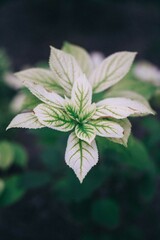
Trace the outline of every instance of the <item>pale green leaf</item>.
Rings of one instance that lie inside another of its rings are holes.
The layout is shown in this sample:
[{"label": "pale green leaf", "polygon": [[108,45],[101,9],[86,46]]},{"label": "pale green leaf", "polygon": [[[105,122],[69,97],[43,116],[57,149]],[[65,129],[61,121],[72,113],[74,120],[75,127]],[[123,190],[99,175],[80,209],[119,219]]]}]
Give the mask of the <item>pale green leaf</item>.
[{"label": "pale green leaf", "polygon": [[93,140],[91,144],[89,144],[86,142],[76,137],[75,133],[71,133],[68,140],[65,156],[65,160],[67,164],[68,165],[72,168],[80,181],[82,183],[83,180],[86,175],[94,165],[96,165],[98,161],[98,152],[95,140]]},{"label": "pale green leaf", "polygon": [[78,138],[87,142],[90,144],[92,142],[96,135],[96,132],[94,126],[93,126],[89,124],[85,123],[83,124],[79,124],[75,127],[75,131],[76,135]]},{"label": "pale green leaf", "polygon": [[22,84],[27,87],[29,83],[37,85],[40,85],[44,88],[49,91],[51,91],[55,92],[59,94],[64,94],[64,91],[62,87],[56,82],[54,77],[51,71],[46,69],[38,68],[32,68],[30,69],[24,70],[17,73],[15,75],[20,82]]},{"label": "pale green leaf", "polygon": [[123,78],[128,72],[129,71],[135,57],[136,54],[137,53],[124,51],[125,52],[118,52],[114,54],[113,54],[104,60],[92,73],[89,79],[93,87],[93,92],[96,93],[103,91],[108,88],[115,84]]},{"label": "pale green leaf", "polygon": [[84,73],[88,75],[91,71],[92,69],[92,65],[93,67],[92,62],[90,56],[85,49],[79,46],[66,42],[65,42],[63,46],[62,50],[72,55],[73,56],[74,56],[78,63]]},{"label": "pale green leaf", "polygon": [[78,114],[82,113],[91,105],[92,95],[92,89],[90,84],[84,74],[75,81],[73,86],[72,91],[71,99],[72,101],[75,105],[77,109],[78,113]]},{"label": "pale green leaf", "polygon": [[101,137],[116,138],[122,138],[124,133],[124,131],[123,127],[119,126],[121,125],[117,123],[116,122],[104,119],[96,119],[98,120],[94,120],[90,121],[90,124],[94,127],[96,131],[96,135],[103,136]]},{"label": "pale green leaf", "polygon": [[5,184],[4,180],[0,178],[0,197],[3,192],[5,188]]},{"label": "pale green leaf", "polygon": [[97,119],[103,117],[121,119],[126,118],[129,116],[142,116],[150,114],[154,114],[154,113],[151,109],[151,108],[138,101],[127,98],[119,97],[115,97],[117,98],[108,98],[101,101],[97,103],[97,108],[96,112],[93,117],[95,119]]},{"label": "pale green leaf", "polygon": [[114,121],[116,121],[124,130],[124,134],[122,138],[110,138],[108,139],[114,142],[125,146],[126,147],[127,147],[128,139],[131,133],[131,124],[129,120],[128,119],[124,119],[118,120],[115,119]]},{"label": "pale green leaf", "polygon": [[0,143],[0,169],[5,170],[9,168],[13,163],[14,157],[14,150],[12,146],[9,142],[4,141]]},{"label": "pale green leaf", "polygon": [[155,94],[156,87],[152,84],[148,82],[147,81],[144,85],[144,82],[140,81],[132,76],[133,75],[128,74],[127,76],[111,88],[111,91],[118,91],[116,92],[123,91],[133,91],[141,95],[148,100]]},{"label": "pale green leaf", "polygon": [[35,115],[36,115],[40,123],[46,126],[47,127],[57,130],[66,132],[71,130],[73,129],[75,124],[74,124],[73,120],[69,117],[68,116],[64,111],[60,109],[54,108],[46,104],[40,104],[35,108],[34,109]]},{"label": "pale green leaf", "polygon": [[27,112],[25,113],[21,113],[19,114],[14,118],[13,119],[9,125],[8,124],[7,130],[11,128],[24,128],[35,129],[42,128],[45,126],[41,124],[38,120],[34,113],[35,112]]},{"label": "pale green leaf", "polygon": [[73,56],[63,51],[57,49],[53,47],[51,47],[51,53],[49,62],[51,70],[52,70],[53,77],[54,77],[59,85],[65,90],[67,95],[70,96],[73,84],[75,80],[76,80],[83,74],[77,62]]}]

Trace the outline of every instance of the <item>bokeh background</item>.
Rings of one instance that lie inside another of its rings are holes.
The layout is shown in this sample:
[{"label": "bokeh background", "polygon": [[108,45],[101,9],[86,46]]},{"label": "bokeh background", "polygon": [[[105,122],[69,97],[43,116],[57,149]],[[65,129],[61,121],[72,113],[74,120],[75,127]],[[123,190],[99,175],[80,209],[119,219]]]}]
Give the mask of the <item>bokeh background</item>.
[{"label": "bokeh background", "polygon": [[[5,179],[6,189],[0,197],[0,240],[30,240],[35,239],[44,240],[97,240],[160,240],[160,182],[159,178],[160,156],[159,150],[160,144],[160,119],[158,115],[154,118],[133,121],[133,129],[135,137],[131,137],[128,150],[121,146],[99,140],[99,148],[102,154],[101,163],[91,171],[81,187],[73,172],[64,164],[64,157],[67,135],[46,130],[36,131],[12,130],[6,133],[5,128],[11,119],[12,115],[9,111],[9,104],[16,92],[1,83],[0,97],[1,117],[1,141],[7,141],[17,147],[13,166],[1,168],[1,179]],[[125,50],[138,52],[137,59],[146,59],[160,67],[160,0],[154,0],[48,0],[0,0],[0,48],[3,49],[0,66],[1,79],[6,71],[14,72],[26,67],[41,65],[47,62],[51,45],[60,48],[65,40],[82,46],[90,52],[95,51],[103,52],[106,56],[117,51]],[[158,112],[159,107],[154,106]],[[135,136],[142,141],[137,140]]]}]

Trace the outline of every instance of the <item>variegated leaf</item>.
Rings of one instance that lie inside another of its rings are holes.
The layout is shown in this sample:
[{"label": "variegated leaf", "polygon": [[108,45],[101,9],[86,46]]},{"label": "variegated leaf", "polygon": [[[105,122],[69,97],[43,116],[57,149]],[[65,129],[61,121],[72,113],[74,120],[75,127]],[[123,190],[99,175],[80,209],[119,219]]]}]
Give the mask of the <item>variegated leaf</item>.
[{"label": "variegated leaf", "polygon": [[116,123],[116,122],[104,119],[96,119],[98,120],[94,120],[90,121],[90,124],[94,127],[96,131],[96,135],[103,136],[101,137],[114,138],[122,138],[124,133],[124,129],[119,125],[121,124]]},{"label": "variegated leaf", "polygon": [[104,60],[92,73],[89,79],[93,87],[93,92],[96,93],[103,91],[108,88],[115,84],[123,78],[128,72],[129,71],[135,57],[136,53],[134,52],[129,52],[126,51],[122,52],[118,52],[114,54],[113,54]]},{"label": "variegated leaf", "polygon": [[45,127],[44,125],[39,122],[37,118],[33,112],[28,112],[24,113],[21,113],[19,114],[15,117],[14,118],[11,122],[7,128],[7,130],[11,128],[23,128],[36,129]]},{"label": "variegated leaf", "polygon": [[17,73],[15,75],[18,79],[24,86],[28,87],[28,83],[31,83],[36,85],[40,85],[46,89],[48,91],[53,91],[59,94],[64,94],[64,90],[63,89],[55,80],[51,71],[46,69],[36,68],[32,68],[30,69],[24,70]]},{"label": "variegated leaf", "polygon": [[64,108],[68,116],[74,120],[79,121],[79,117],[78,110],[76,107],[76,105],[70,100],[72,99],[67,99],[66,97],[64,104]]},{"label": "variegated leaf", "polygon": [[93,140],[91,144],[89,144],[86,142],[78,138],[77,137],[75,133],[71,133],[68,140],[65,156],[65,160],[67,164],[68,165],[72,168],[80,181],[82,183],[83,180],[86,175],[93,166],[97,164],[98,160],[98,152],[95,140]]},{"label": "variegated leaf", "polygon": [[86,108],[88,109],[86,109],[79,114],[79,121],[82,122],[86,122],[90,119],[91,119],[94,114],[95,114],[96,110],[96,105],[97,104],[93,103],[91,105]]},{"label": "variegated leaf", "polygon": [[124,130],[124,136],[121,138],[110,138],[108,139],[114,142],[125,146],[126,147],[127,147],[128,139],[131,133],[131,124],[129,120],[127,119],[123,119],[119,120],[113,120],[116,121]]},{"label": "variegated leaf", "polygon": [[90,119],[91,119],[94,114],[96,110],[96,104],[94,103],[89,106],[83,111],[79,113],[79,111],[73,102],[69,99],[68,99],[66,100],[65,101],[64,106],[65,110],[69,117],[70,117],[75,120],[79,122],[84,122],[82,123],[86,122]]},{"label": "variegated leaf", "polygon": [[66,42],[65,42],[63,46],[62,50],[70,54],[75,57],[75,58],[80,66],[83,72],[87,75],[91,72],[92,68],[92,62],[90,56],[85,49],[76,45]]},{"label": "variegated leaf", "polygon": [[51,53],[49,62],[51,70],[52,70],[53,77],[55,78],[57,82],[66,92],[68,96],[70,96],[73,84],[75,80],[76,80],[83,74],[77,62],[73,56],[63,51],[57,49],[53,47],[51,47]]},{"label": "variegated leaf", "polygon": [[84,111],[91,105],[92,95],[92,89],[90,84],[84,74],[82,76],[77,79],[74,83],[72,90],[71,100],[75,105],[78,111],[78,114],[80,114]]},{"label": "variegated leaf", "polygon": [[40,123],[41,123],[47,127],[57,130],[66,132],[71,130],[73,129],[75,124],[74,123],[72,119],[68,117],[66,113],[62,110],[60,109],[54,108],[46,104],[40,104],[35,108],[34,109],[35,115],[36,115]]},{"label": "variegated leaf", "polygon": [[106,118],[112,118],[121,119],[129,117],[127,116],[132,116],[136,115],[137,116],[141,116],[150,114],[154,114],[154,112],[152,110],[142,103],[138,101],[133,100],[126,98],[120,98],[116,97],[118,98],[108,98],[101,101],[97,103],[97,108],[96,112],[93,117],[95,119],[107,117]]},{"label": "variegated leaf", "polygon": [[79,124],[75,127],[75,131],[76,135],[79,139],[84,140],[84,141],[89,143],[90,144],[92,142],[96,135],[96,132],[94,126],[93,126],[89,124],[85,123],[83,124]]}]

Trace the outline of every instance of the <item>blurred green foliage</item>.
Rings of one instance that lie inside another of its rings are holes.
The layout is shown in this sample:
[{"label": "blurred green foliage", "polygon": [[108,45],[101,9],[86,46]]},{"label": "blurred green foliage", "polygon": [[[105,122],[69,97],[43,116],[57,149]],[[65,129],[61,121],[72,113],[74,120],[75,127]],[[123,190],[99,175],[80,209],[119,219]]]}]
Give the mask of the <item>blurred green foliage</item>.
[{"label": "blurred green foliage", "polygon": [[[39,165],[34,169],[30,163],[32,157],[21,144],[15,143],[14,139],[24,140],[26,133],[19,130],[15,131],[5,132],[5,129],[12,115],[9,110],[9,105],[12,98],[16,92],[8,88],[2,80],[6,72],[10,70],[8,59],[4,52],[0,52],[0,74],[1,78],[0,99],[0,112],[1,116],[0,123],[1,127],[0,146],[0,207],[6,207],[24,198],[25,194],[38,188],[45,188],[45,192],[50,192],[51,202],[58,201],[68,209],[68,218],[71,223],[77,224],[81,228],[79,240],[143,240],[145,237],[143,230],[136,220],[143,214],[150,205],[155,196],[160,166],[160,153],[159,149],[160,137],[160,123],[158,117],[146,117],[138,122],[138,127],[135,131],[141,131],[141,141],[134,136],[130,136],[127,149],[123,146],[99,137],[97,140],[98,147],[101,154],[98,164],[89,173],[81,185],[71,170],[64,162],[64,154],[68,135],[47,129],[33,130],[29,131],[31,153],[36,151],[36,155]],[[118,91],[123,90],[134,90],[149,99],[154,95],[156,89],[152,85],[141,83],[128,74],[128,77],[118,84],[112,90]],[[26,102],[25,108],[35,104],[37,99],[32,98],[30,102]],[[31,94],[27,92],[28,96]]]}]

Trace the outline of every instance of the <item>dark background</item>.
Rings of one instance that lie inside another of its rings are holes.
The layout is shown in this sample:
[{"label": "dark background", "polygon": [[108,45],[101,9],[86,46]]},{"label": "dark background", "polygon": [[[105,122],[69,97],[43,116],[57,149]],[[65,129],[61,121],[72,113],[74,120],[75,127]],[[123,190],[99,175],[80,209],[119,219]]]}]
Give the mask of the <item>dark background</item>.
[{"label": "dark background", "polygon": [[121,50],[139,51],[139,58],[146,58],[159,65],[160,56],[160,0],[114,0],[83,0],[79,1],[73,0],[7,0],[0,0],[0,46],[6,48],[8,53],[12,59],[14,67],[18,69],[22,66],[28,64],[32,64],[40,60],[47,60],[49,53],[49,44],[59,48],[65,40],[81,45],[90,51],[96,50],[103,51],[106,55]]},{"label": "dark background", "polygon": [[[11,59],[13,71],[17,71],[26,65],[31,66],[40,61],[47,61],[49,54],[49,44],[59,48],[66,41],[83,46],[90,52],[95,50],[100,51],[107,55],[117,51],[127,50],[130,51],[138,51],[139,54],[137,58],[141,59],[144,58],[160,66],[160,1],[156,0],[141,0],[137,1],[129,0],[110,1],[100,0],[78,0],[80,1],[70,0],[0,0],[0,48],[4,48]],[[63,239],[76,240],[80,238],[82,223],[77,225],[74,221],[70,219],[69,209],[67,205],[63,204],[58,200],[55,194],[52,199],[47,188],[33,191],[27,194],[24,199],[10,207],[5,208],[0,210],[0,239],[5,240],[30,240],[34,239],[43,240],[63,240]],[[160,197],[158,191],[151,204],[146,206],[143,212],[136,220],[131,222],[142,229],[142,233],[145,233],[145,237],[141,238],[141,233],[135,233],[134,240],[149,239],[159,240],[160,232],[159,220],[160,212],[159,205]],[[25,131],[22,142],[30,149],[30,136]],[[35,168],[40,167],[37,159],[33,159]],[[159,189],[159,180],[157,180],[157,189]],[[128,205],[127,198],[123,203]],[[116,238],[116,240],[123,239],[123,235],[121,238]],[[129,199],[132,201],[132,194]],[[108,240],[110,238],[104,238],[104,240]],[[36,153],[32,158],[36,157]],[[88,240],[93,239],[85,238]]]}]

